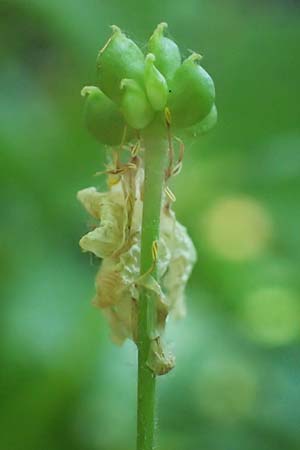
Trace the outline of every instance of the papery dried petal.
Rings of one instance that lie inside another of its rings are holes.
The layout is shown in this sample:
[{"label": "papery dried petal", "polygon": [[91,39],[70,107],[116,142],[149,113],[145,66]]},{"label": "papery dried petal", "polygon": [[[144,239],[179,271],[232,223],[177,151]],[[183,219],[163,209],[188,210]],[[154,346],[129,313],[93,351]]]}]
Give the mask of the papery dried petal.
[{"label": "papery dried petal", "polygon": [[174,368],[175,364],[175,358],[170,352],[166,352],[163,347],[159,338],[152,340],[149,354],[147,362],[148,367],[157,375],[163,375],[167,373]]},{"label": "papery dried petal", "polygon": [[163,231],[163,235],[167,245],[171,253],[171,257],[167,273],[162,282],[165,290],[166,290],[170,305],[170,311],[174,317],[179,318],[184,317],[186,308],[185,309],[184,295],[186,284],[190,275],[197,258],[195,248],[187,232],[186,228],[177,221],[172,223],[172,219],[170,218],[167,220],[162,221]]},{"label": "papery dried petal", "polygon": [[101,193],[97,191],[95,187],[90,187],[80,190],[77,194],[77,198],[83,205],[88,213],[92,216],[97,219],[100,219],[101,211],[101,203],[103,202],[103,198],[107,197],[107,193]]},{"label": "papery dried petal", "polygon": [[89,251],[93,253],[98,257],[103,258],[111,256],[114,252],[122,246],[124,242],[124,226],[125,220],[124,209],[116,203],[110,201],[105,198],[101,206],[101,225],[82,237],[79,244],[84,251]]}]

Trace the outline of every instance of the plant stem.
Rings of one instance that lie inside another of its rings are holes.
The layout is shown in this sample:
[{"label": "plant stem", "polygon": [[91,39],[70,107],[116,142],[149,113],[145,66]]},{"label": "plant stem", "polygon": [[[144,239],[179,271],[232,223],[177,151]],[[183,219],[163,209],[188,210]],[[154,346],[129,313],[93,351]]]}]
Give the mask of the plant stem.
[{"label": "plant stem", "polygon": [[[153,242],[159,240],[160,217],[163,186],[168,145],[163,133],[161,126],[154,123],[145,130],[143,136],[145,148],[145,154],[144,158],[145,170],[141,243],[141,253],[140,274],[143,275],[150,269],[153,264],[152,248]],[[153,336],[156,317],[156,313],[154,299],[144,288],[140,288],[138,307],[138,398],[137,425],[137,450],[153,450],[155,421],[155,397],[156,375],[148,368],[147,363],[151,342]],[[151,274],[155,278],[157,277],[156,268],[155,266]]]}]

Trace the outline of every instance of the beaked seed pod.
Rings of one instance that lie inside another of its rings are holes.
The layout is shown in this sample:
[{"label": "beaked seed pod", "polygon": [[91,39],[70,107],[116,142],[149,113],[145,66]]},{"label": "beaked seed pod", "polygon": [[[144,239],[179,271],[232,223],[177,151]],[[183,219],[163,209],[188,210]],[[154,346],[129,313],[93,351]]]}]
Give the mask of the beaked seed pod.
[{"label": "beaked seed pod", "polygon": [[155,57],[153,54],[149,53],[146,58],[145,63],[145,84],[147,95],[152,107],[156,111],[162,111],[165,107],[167,102],[168,94],[168,86],[165,78],[154,65]]},{"label": "beaked seed pod", "polygon": [[120,84],[122,79],[126,78],[130,78],[134,79],[142,84],[144,75],[144,56],[142,52],[136,44],[125,36],[118,27],[112,25],[113,34],[105,45],[100,51],[97,58],[97,62],[98,82],[99,86],[104,93],[113,100],[119,103],[121,99],[122,94],[120,90]]},{"label": "beaked seed pod", "polygon": [[169,96],[169,108],[171,112],[172,122],[175,127],[182,128],[191,126],[205,118],[210,111],[214,103],[215,93],[214,83],[209,75],[197,62],[201,59],[200,55],[194,53],[188,58],[187,58],[176,72],[170,86],[171,92]]},{"label": "beaked seed pod", "polygon": [[[124,136],[126,125],[123,116],[115,104],[98,88],[94,86],[86,86],[81,90],[81,95],[85,97],[84,114],[84,119],[88,130],[97,140],[104,144],[111,145],[115,145],[120,144]],[[129,137],[129,133],[127,131],[127,137]]]},{"label": "beaked seed pod", "polygon": [[175,42],[168,38],[163,35],[164,31],[167,27],[167,23],[160,23],[157,27],[149,40],[148,48],[150,53],[154,54],[155,58],[155,64],[158,70],[161,72],[168,82],[172,79],[176,71],[180,66],[181,62],[181,58],[179,49]]},{"label": "beaked seed pod", "polygon": [[154,116],[154,111],[151,106],[148,100],[144,91],[136,81],[132,79],[123,79],[121,82],[122,97],[121,102],[121,110],[124,116],[126,121],[132,128],[137,129],[142,129],[146,127],[152,120]]}]

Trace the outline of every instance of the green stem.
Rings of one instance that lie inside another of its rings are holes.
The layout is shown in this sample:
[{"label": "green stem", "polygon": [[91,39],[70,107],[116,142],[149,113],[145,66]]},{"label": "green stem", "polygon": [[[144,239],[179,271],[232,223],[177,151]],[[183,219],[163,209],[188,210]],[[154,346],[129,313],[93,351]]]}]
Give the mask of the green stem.
[{"label": "green stem", "polygon": [[[141,255],[140,274],[143,275],[150,269],[153,264],[152,248],[153,242],[159,240],[160,217],[163,185],[168,145],[161,128],[154,123],[145,130],[143,137],[145,148],[145,155],[144,159],[145,167],[143,210],[141,244]],[[153,450],[155,421],[155,394],[156,378],[154,374],[147,365],[147,361],[154,330],[155,322],[155,306],[153,297],[141,287],[138,305],[138,398],[137,425],[137,450]],[[155,267],[151,275],[156,279],[157,276]]]}]

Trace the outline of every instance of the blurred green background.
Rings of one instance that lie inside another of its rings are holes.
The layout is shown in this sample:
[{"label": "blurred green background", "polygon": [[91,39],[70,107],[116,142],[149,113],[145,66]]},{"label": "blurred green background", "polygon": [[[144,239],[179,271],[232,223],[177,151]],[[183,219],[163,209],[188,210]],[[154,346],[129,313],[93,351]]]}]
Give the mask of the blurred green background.
[{"label": "blurred green background", "polygon": [[103,167],[104,152],[83,128],[80,88],[95,81],[95,56],[110,34],[108,25],[117,24],[143,46],[158,22],[166,20],[185,57],[191,49],[204,54],[203,64],[215,80],[220,123],[211,134],[195,141],[187,141],[184,168],[173,187],[177,197],[176,210],[179,220],[187,226],[198,249],[199,258],[187,291],[188,316],[182,323],[170,324],[167,339],[177,356],[177,368],[159,381],[159,426],[158,449],[167,450],[300,450],[300,279],[299,275],[300,241],[299,195],[300,191],[300,3],[291,1],[157,0],[9,0],[2,1],[0,19],[1,90],[0,111],[0,200],[1,204],[0,261],[0,320],[1,450],[133,450],[135,441],[136,352],[131,342],[121,349],[111,344],[108,328],[102,316],[90,305],[97,262],[80,252],[78,241],[88,228],[88,218],[75,198],[77,190],[98,183],[102,188],[106,182],[92,175]]}]

